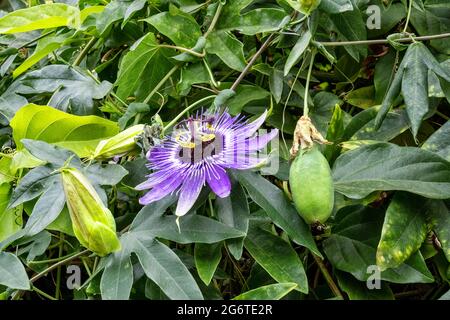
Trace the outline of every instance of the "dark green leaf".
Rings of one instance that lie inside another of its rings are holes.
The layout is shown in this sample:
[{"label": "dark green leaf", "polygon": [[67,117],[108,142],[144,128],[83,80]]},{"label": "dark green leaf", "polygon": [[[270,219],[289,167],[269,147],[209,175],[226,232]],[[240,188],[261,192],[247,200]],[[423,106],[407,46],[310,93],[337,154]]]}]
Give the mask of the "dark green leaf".
[{"label": "dark green leaf", "polygon": [[78,115],[93,114],[93,99],[102,99],[112,89],[112,84],[107,81],[98,83],[93,79],[79,70],[66,65],[49,65],[38,70],[27,73],[25,76],[20,78],[8,88],[8,93],[13,93],[29,95],[33,95],[47,93],[52,93],[52,96],[47,104],[63,111],[70,111]]},{"label": "dark green leaf", "polygon": [[298,285],[297,289],[304,293],[308,293],[308,283],[304,269],[302,264],[294,249],[291,247],[289,243],[274,235],[264,230],[257,228],[250,228],[249,232],[244,243],[245,247],[253,258],[277,281],[280,283],[292,282]]},{"label": "dark green leaf", "polygon": [[180,10],[173,5],[170,5],[168,12],[164,12],[154,15],[149,18],[144,20],[152,25],[160,32],[172,40],[176,45],[188,48],[194,47],[196,45],[198,38],[202,35],[201,32],[200,27],[192,16]]},{"label": "dark green leaf", "polygon": [[297,287],[297,283],[279,283],[260,287],[243,293],[233,298],[233,300],[279,300]]},{"label": "dark green leaf", "polygon": [[336,161],[333,167],[333,175],[335,190],[351,198],[361,199],[373,192],[379,190],[400,190],[418,194],[430,198],[441,199],[450,198],[450,163],[430,152],[412,147],[401,147],[387,143],[378,143],[364,146],[342,154]]},{"label": "dark green leaf", "polygon": [[220,241],[219,243],[209,244],[195,243],[194,255],[196,268],[199,276],[202,281],[207,285],[209,285],[215,272],[218,265],[222,257],[222,252],[221,252],[223,244]]},{"label": "dark green leaf", "polygon": [[246,188],[250,196],[258,205],[264,209],[267,215],[271,218],[274,223],[285,231],[295,243],[306,247],[321,257],[320,251],[317,248],[307,224],[302,220],[294,207],[287,199],[281,190],[258,174],[247,171],[234,171],[233,173],[237,178],[242,186]]}]

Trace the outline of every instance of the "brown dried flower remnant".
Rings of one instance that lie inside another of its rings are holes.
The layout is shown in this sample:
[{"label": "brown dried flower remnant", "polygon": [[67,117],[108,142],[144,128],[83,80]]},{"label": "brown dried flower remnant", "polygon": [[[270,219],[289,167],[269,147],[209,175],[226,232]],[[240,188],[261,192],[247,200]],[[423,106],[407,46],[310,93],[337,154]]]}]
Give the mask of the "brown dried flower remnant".
[{"label": "brown dried flower remnant", "polygon": [[304,114],[298,121],[295,128],[292,148],[290,149],[290,153],[292,157],[296,156],[299,150],[299,146],[302,149],[308,149],[312,147],[315,142],[322,144],[333,144],[325,139],[315,127],[312,123],[310,118]]}]

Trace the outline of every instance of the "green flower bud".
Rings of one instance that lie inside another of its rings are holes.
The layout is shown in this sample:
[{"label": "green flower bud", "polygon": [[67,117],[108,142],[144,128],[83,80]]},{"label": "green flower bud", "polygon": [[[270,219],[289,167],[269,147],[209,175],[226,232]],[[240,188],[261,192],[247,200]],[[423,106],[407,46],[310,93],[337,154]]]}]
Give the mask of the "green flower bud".
[{"label": "green flower bud", "polygon": [[117,156],[122,156],[131,152],[135,150],[136,146],[135,137],[143,132],[144,128],[144,124],[139,124],[129,128],[110,138],[99,142],[91,158],[94,159],[104,159],[111,158]]},{"label": "green flower bud", "polygon": [[308,15],[320,5],[321,1],[322,0],[299,0],[300,5],[300,9],[299,11],[306,15]]},{"label": "green flower bud", "polygon": [[121,249],[121,245],[116,233],[116,227],[113,215],[110,211],[103,203],[93,186],[81,172],[73,168],[63,168],[61,171],[63,185],[66,198],[67,207],[68,207],[75,235],[81,244],[87,248],[100,256],[104,256],[110,253]]}]

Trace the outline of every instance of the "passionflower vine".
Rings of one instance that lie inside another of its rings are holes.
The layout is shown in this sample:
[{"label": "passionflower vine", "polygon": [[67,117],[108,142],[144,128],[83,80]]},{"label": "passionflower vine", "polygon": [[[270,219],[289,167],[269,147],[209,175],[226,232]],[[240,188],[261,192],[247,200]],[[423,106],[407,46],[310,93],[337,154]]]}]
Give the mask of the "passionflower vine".
[{"label": "passionflower vine", "polygon": [[241,116],[232,116],[226,112],[221,114],[217,113],[200,112],[195,116],[185,119],[176,125],[171,136],[165,138],[161,144],[154,147],[147,152],[148,168],[152,171],[147,180],[136,187],[137,190],[152,189],[138,200],[144,206],[175,192],[179,193],[178,203],[175,214],[179,216],[185,215],[192,207],[198,197],[203,186],[207,184],[217,196],[223,198],[229,196],[231,189],[231,183],[225,169],[234,169],[243,170],[253,168],[268,160],[257,152],[264,148],[279,132],[275,129],[261,135],[254,135],[266,118],[267,110],[260,117],[250,123]]}]

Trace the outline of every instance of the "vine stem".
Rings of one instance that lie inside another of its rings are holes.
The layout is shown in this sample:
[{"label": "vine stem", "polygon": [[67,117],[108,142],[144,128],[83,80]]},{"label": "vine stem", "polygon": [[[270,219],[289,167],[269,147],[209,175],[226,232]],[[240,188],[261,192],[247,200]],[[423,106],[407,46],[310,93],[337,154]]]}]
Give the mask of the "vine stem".
[{"label": "vine stem", "polygon": [[77,66],[81,63],[84,58],[88,53],[90,49],[94,46],[97,41],[97,38],[93,37],[89,40],[89,41],[76,58],[73,64],[73,66]]},{"label": "vine stem", "polygon": [[49,272],[56,268],[65,264],[85,254],[90,252],[90,251],[86,249],[71,256],[54,264],[41,272],[30,279],[31,284],[32,283],[36,281],[45,275]]},{"label": "vine stem", "polygon": [[213,30],[218,20],[223,7],[223,5],[219,0],[218,6],[215,13],[210,25],[206,32],[205,31],[204,37],[206,38]]},{"label": "vine stem", "polygon": [[178,46],[165,44],[160,44],[157,46],[164,48],[168,48],[177,50],[181,51],[186,52],[197,57],[202,58],[205,56],[205,53],[200,53],[190,49]]},{"label": "vine stem", "polygon": [[317,52],[313,49],[311,53],[311,58],[308,70],[306,82],[305,86],[304,103],[303,115],[306,116],[308,116],[309,112],[308,100],[309,90],[309,85],[310,83],[313,66],[316,53]]},{"label": "vine stem", "polygon": [[193,109],[193,108],[206,101],[212,99],[216,97],[216,95],[211,95],[198,100],[187,107],[179,114],[166,125],[163,129],[162,134],[175,124],[185,113]]},{"label": "vine stem", "polygon": [[403,32],[406,32],[409,22],[412,9],[412,4],[413,0],[409,0],[409,4],[408,9],[406,20]]},{"label": "vine stem", "polygon": [[[55,299],[59,299],[61,292],[60,288],[61,284],[61,280],[62,270],[61,266],[58,266],[57,270],[56,285],[55,295]],[[64,245],[64,235],[61,231],[60,236],[60,240],[58,253],[58,257],[61,257],[63,253]]]},{"label": "vine stem", "polygon": [[[338,46],[355,45],[359,45],[382,44],[388,44],[390,40],[384,39],[376,39],[372,40],[368,40],[348,41],[326,42],[315,42],[324,46]],[[397,42],[403,42],[424,41],[438,39],[446,38],[450,37],[450,33],[442,33],[444,34],[439,34],[424,36],[401,38],[394,40]]]},{"label": "vine stem", "polygon": [[324,264],[322,259],[316,255],[312,252],[311,253],[312,255],[327,283],[332,291],[335,295],[336,296],[343,299],[343,296],[339,288],[334,281],[332,277]]},{"label": "vine stem", "polygon": [[[44,276],[49,272],[60,266],[61,266],[85,254],[91,252],[87,249],[70,256],[65,259],[58,262],[47,268],[30,279],[30,283],[33,283],[39,279]],[[15,292],[16,293],[12,296],[12,300],[14,300],[18,299],[22,291],[23,290],[19,290]]]},{"label": "vine stem", "polygon": [[143,102],[143,103],[147,104],[155,93],[159,90],[162,86],[173,74],[179,67],[179,65],[175,65],[153,89],[145,99]]},{"label": "vine stem", "polygon": [[254,54],[249,62],[244,69],[240,74],[233,84],[230,89],[234,91],[235,91],[237,87],[249,71],[256,60],[269,45],[272,40],[274,36],[273,32],[265,41],[258,51]]}]

